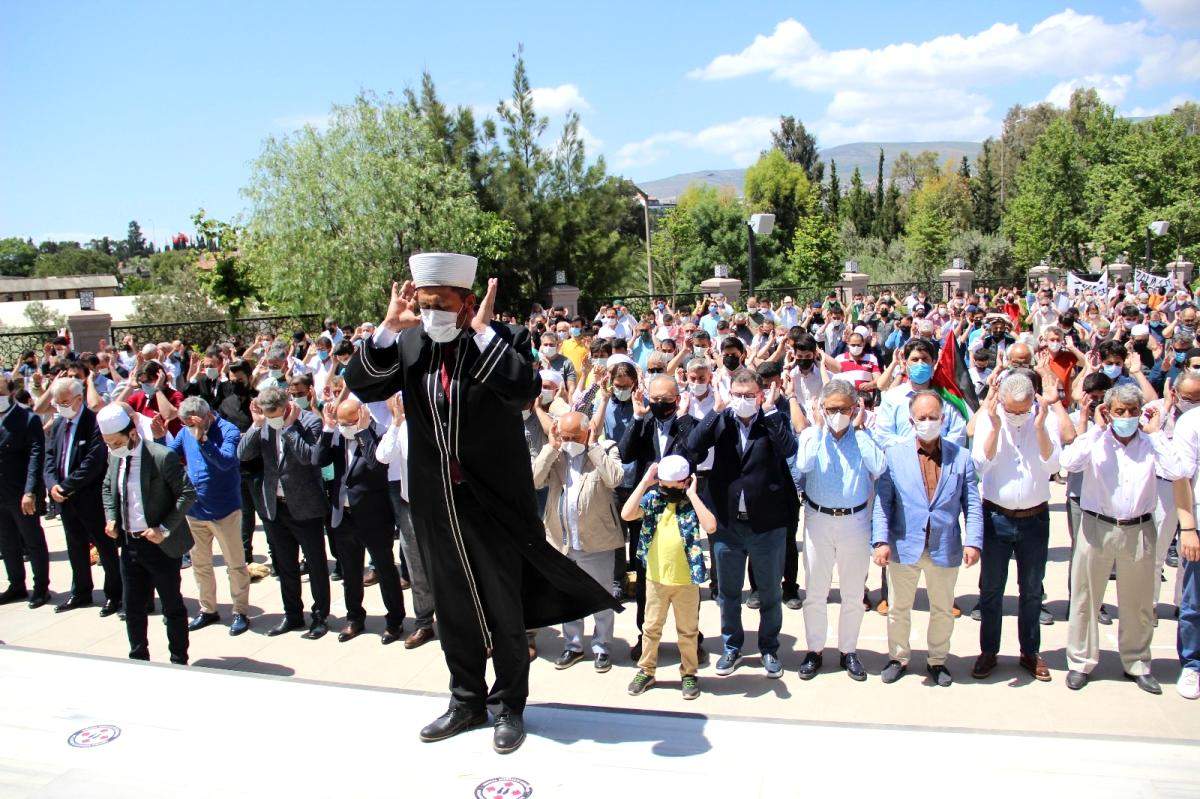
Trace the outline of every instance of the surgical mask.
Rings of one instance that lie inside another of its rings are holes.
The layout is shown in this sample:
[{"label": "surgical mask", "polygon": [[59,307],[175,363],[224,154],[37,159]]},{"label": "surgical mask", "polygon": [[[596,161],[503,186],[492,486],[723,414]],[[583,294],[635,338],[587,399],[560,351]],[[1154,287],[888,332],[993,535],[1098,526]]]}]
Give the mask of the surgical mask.
[{"label": "surgical mask", "polygon": [[8,411],[10,407],[11,403],[10,397],[8,395],[0,396],[0,414]]},{"label": "surgical mask", "polygon": [[632,388],[613,388],[613,395],[615,399],[622,402],[629,401],[632,395]]},{"label": "surgical mask", "polygon": [[131,451],[130,447],[126,444],[116,448],[111,448],[109,451],[110,456],[117,459],[122,459],[128,456]]},{"label": "surgical mask", "polygon": [[1113,380],[1115,380],[1121,376],[1123,372],[1123,367],[1119,364],[1104,364],[1101,371],[1108,377]]},{"label": "surgical mask", "polygon": [[692,350],[695,357],[705,357],[707,353],[706,348],[699,346],[693,346]]},{"label": "surgical mask", "polygon": [[852,355],[856,357],[860,356],[863,352],[864,348],[862,345],[849,345],[849,351]]},{"label": "surgical mask", "polygon": [[554,389],[542,389],[540,399],[542,404],[546,405],[552,402],[558,391]]},{"label": "surgical mask", "polygon": [[933,368],[930,364],[922,362],[908,364],[906,371],[911,382],[917,384],[925,384],[929,382],[933,373]]},{"label": "surgical mask", "polygon": [[823,412],[825,421],[832,432],[839,433],[846,429],[850,422],[850,416],[847,414]]},{"label": "surgical mask", "polygon": [[1186,352],[1176,351],[1174,355],[1174,362],[1177,364],[1182,364],[1186,359]]},{"label": "surgical mask", "polygon": [[69,351],[65,348],[57,348],[56,353],[60,358],[66,356]]},{"label": "surgical mask", "polygon": [[608,358],[604,357],[596,358],[592,360],[593,366],[606,367],[608,362]]},{"label": "surgical mask", "polygon": [[581,332],[580,328],[576,327],[571,327],[569,330],[569,335],[572,337],[578,337]]},{"label": "surgical mask", "polygon": [[723,364],[726,369],[731,371],[738,368],[741,364],[740,358],[736,355],[731,354],[723,356],[722,361]]},{"label": "surgical mask", "polygon": [[308,410],[310,407],[310,403],[308,398],[304,396],[300,396],[296,397],[292,397],[292,402],[298,406],[302,410]]},{"label": "surgical mask", "polygon": [[540,350],[540,354],[544,357],[549,358],[553,358],[557,353],[557,346],[546,345]]},{"label": "surgical mask", "polygon": [[146,395],[150,396],[154,395],[157,391],[156,385],[153,383],[140,383],[140,388]]},{"label": "surgical mask", "polygon": [[277,380],[281,379],[283,375],[283,369],[271,368],[268,373],[271,378]]},{"label": "surgical mask", "polygon": [[1051,341],[1047,343],[1047,348],[1053,353],[1058,353],[1061,349],[1062,343],[1058,341]]},{"label": "surgical mask", "polygon": [[1110,424],[1115,435],[1124,438],[1132,436],[1138,429],[1140,422],[1140,418],[1136,417],[1111,417]]},{"label": "surgical mask", "polygon": [[1176,404],[1181,414],[1189,411],[1197,407],[1200,407],[1200,402],[1188,400],[1180,396],[1177,400]]},{"label": "surgical mask", "polygon": [[744,420],[754,416],[758,410],[756,398],[735,396],[731,399],[730,406],[736,415]]},{"label": "surgical mask", "polygon": [[1009,424],[1012,428],[1020,429],[1029,419],[1031,415],[1031,412],[1016,413],[1005,411],[1003,413]]},{"label": "surgical mask", "polygon": [[77,414],[77,410],[71,405],[63,405],[55,404],[55,408],[58,414],[62,417],[69,420],[74,418]]},{"label": "surgical mask", "polygon": [[616,319],[613,317],[606,317],[603,324],[607,327],[613,327],[616,323]]},{"label": "surgical mask", "polygon": [[348,439],[352,439],[356,436],[358,429],[356,425],[350,425],[338,424],[338,433],[344,438]]},{"label": "surgical mask", "polygon": [[690,383],[687,388],[691,394],[696,397],[702,397],[708,394],[710,389],[708,384],[704,383]]},{"label": "surgical mask", "polygon": [[266,424],[273,429],[278,430],[282,429],[284,425],[284,418],[282,415],[278,417],[270,417],[266,418]]},{"label": "surgical mask", "polygon": [[421,309],[420,318],[426,334],[436,343],[448,343],[459,336],[458,314],[454,312],[429,309]]},{"label": "surgical mask", "polygon": [[708,311],[712,316],[716,316],[717,314],[717,307],[714,305],[710,305],[708,309]]},{"label": "surgical mask", "polygon": [[584,444],[574,441],[565,441],[562,445],[563,452],[572,458],[579,456],[584,452],[585,448]]},{"label": "surgical mask", "polygon": [[323,361],[327,361],[331,354],[329,350],[323,349],[318,349],[317,353],[319,360]]},{"label": "surgical mask", "polygon": [[209,367],[204,369],[205,375],[208,379],[212,380],[216,380],[218,378],[220,371],[216,368]]},{"label": "surgical mask", "polygon": [[912,421],[912,427],[917,437],[922,441],[929,442],[939,437],[941,429],[942,421],[939,417],[938,419]]}]

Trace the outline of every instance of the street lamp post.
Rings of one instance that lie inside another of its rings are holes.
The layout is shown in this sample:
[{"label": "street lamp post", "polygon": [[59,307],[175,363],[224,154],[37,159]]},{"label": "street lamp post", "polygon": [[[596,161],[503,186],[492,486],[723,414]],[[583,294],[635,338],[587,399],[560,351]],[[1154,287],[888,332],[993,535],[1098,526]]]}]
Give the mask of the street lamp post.
[{"label": "street lamp post", "polygon": [[769,235],[773,230],[775,219],[774,214],[764,213],[759,213],[751,215],[747,223],[748,229],[748,295],[752,296],[754,292],[754,263],[756,235]]},{"label": "street lamp post", "polygon": [[647,276],[648,294],[651,295],[651,302],[653,302],[653,283],[652,268],[651,245],[651,231],[649,214],[648,209],[649,196],[636,185],[633,189],[637,192],[638,199],[644,210],[645,240],[647,263]]}]

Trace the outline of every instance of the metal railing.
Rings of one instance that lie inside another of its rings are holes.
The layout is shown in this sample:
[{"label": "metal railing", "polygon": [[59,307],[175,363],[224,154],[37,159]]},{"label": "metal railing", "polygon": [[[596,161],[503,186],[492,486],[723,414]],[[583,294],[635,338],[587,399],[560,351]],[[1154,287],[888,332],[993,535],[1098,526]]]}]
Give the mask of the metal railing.
[{"label": "metal railing", "polygon": [[189,346],[206,347],[214,343],[232,338],[248,341],[261,333],[283,334],[302,329],[312,333],[320,327],[322,317],[318,314],[299,314],[165,323],[112,325],[111,329],[113,346],[119,345],[126,335],[132,335],[137,345],[178,340]]},{"label": "metal railing", "polygon": [[22,353],[31,350],[35,352],[40,362],[43,355],[43,346],[59,334],[56,329],[32,329],[14,332],[0,332],[0,357],[6,367],[11,368],[15,366],[19,360]]}]

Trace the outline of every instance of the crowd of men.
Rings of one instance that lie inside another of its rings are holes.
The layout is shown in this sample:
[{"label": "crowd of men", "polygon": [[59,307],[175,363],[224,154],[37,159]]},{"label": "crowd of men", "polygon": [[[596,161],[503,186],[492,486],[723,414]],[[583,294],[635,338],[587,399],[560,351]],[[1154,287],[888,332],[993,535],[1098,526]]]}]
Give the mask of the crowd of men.
[{"label": "crowd of men", "polygon": [[[710,661],[698,620],[702,586],[721,608],[715,675],[731,675],[756,648],[767,679],[781,677],[780,638],[786,608],[803,612],[802,680],[823,671],[834,573],[841,593],[836,635],[839,667],[858,682],[869,678],[857,652],[865,612],[887,614],[888,660],[879,678],[895,683],[911,666],[910,622],[918,584],[924,578],[930,610],[924,668],[934,685],[953,684],[946,662],[956,618],[966,613],[979,622],[979,653],[969,676],[985,679],[1009,653],[1039,682],[1053,679],[1041,652],[1041,626],[1057,621],[1044,604],[1053,483],[1064,483],[1071,543],[1066,686],[1081,690],[1101,656],[1098,625],[1119,623],[1118,651],[1126,678],[1157,695],[1150,646],[1160,607],[1177,609],[1181,696],[1200,698],[1200,551],[1194,501],[1200,458],[1200,350],[1195,339],[1199,296],[1182,287],[1124,284],[1080,290],[1045,284],[934,297],[916,288],[804,303],[705,296],[691,308],[656,299],[643,314],[615,304],[585,318],[558,308],[482,317],[463,327],[464,303],[450,309],[418,294],[393,300],[444,361],[428,369],[425,389],[450,407],[462,370],[522,417],[527,452],[490,453],[534,494],[546,541],[575,565],[567,572],[545,559],[550,584],[583,579],[635,604],[639,635],[630,655],[639,668],[627,691],[637,696],[654,685],[660,640],[669,612],[678,634],[683,699],[700,695],[699,669]],[[330,633],[331,582],[341,582],[347,610],[335,637],[345,642],[365,632],[364,589],[377,584],[386,611],[381,642],[415,648],[434,639],[437,618],[450,667],[486,652],[516,676],[497,706],[519,717],[526,689],[500,636],[532,589],[512,593],[495,575],[510,556],[498,549],[477,563],[466,517],[491,518],[466,491],[475,454],[460,452],[454,417],[443,421],[439,458],[424,438],[409,440],[404,391],[384,382],[359,392],[376,372],[370,353],[398,348],[401,366],[427,374],[417,349],[407,363],[400,325],[342,327],[328,318],[322,330],[223,340],[199,351],[175,342],[124,342],[77,354],[65,335],[22,357],[0,380],[0,538],[8,581],[0,602],[51,603],[44,516],[61,519],[73,582],[53,608],[67,613],[94,605],[94,567],[102,574],[100,614],[125,620],[132,658],[148,659],[147,620],[159,599],[173,663],[188,663],[188,633],[220,622],[213,564],[214,540],[224,559],[232,604],[229,635],[249,631],[251,584],[276,577],[285,615],[266,635]],[[596,611],[588,639],[584,618],[564,623],[559,670],[589,659],[598,673],[612,668],[614,607]],[[458,551],[443,552],[415,529],[434,524],[410,491],[410,452],[417,489],[437,471]],[[1018,652],[1001,653],[1002,599],[1014,559],[1018,590]],[[453,691],[473,712],[421,734],[435,741],[477,721],[484,697],[461,683]],[[978,567],[978,606],[960,609],[955,596],[959,569]],[[451,651],[444,631],[476,623],[482,636],[477,652]],[[180,573],[189,566],[201,601],[198,615],[186,617]],[[462,572],[475,599],[460,610],[444,586]],[[759,612],[756,644],[745,642],[743,608]],[[1120,613],[1104,604],[1107,584],[1115,579]],[[265,529],[268,553],[252,550],[258,520]],[[871,562],[882,569],[877,600],[869,590]],[[1174,596],[1160,596],[1168,570],[1177,568]],[[531,660],[536,654],[533,635],[516,643]],[[354,361],[366,371],[358,382],[343,374]]]}]

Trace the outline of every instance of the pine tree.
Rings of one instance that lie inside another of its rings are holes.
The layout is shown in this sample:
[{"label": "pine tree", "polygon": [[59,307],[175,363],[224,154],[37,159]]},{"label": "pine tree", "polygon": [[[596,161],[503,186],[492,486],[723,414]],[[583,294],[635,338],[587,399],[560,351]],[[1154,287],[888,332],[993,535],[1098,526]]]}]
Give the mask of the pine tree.
[{"label": "pine tree", "polygon": [[878,160],[876,184],[875,185],[875,196],[873,210],[874,215],[878,217],[881,212],[884,199],[884,153],[882,148],[880,148]]},{"label": "pine tree", "polygon": [[128,253],[130,257],[135,257],[149,254],[147,250],[146,241],[141,230],[140,226],[136,220],[131,220],[128,226],[126,242]]},{"label": "pine tree", "polygon": [[889,244],[902,234],[900,219],[900,207],[901,191],[894,181],[890,181],[885,195],[880,214],[876,220],[876,234],[885,244]]},{"label": "pine tree", "polygon": [[988,234],[995,233],[999,226],[1000,209],[995,177],[992,167],[991,158],[992,140],[985,141],[977,164],[976,175],[971,181],[971,191],[973,207],[973,215],[976,227],[982,232]]},{"label": "pine tree", "polygon": [[965,154],[961,160],[958,175],[965,180],[970,180],[971,176],[971,172],[969,162],[967,157]]},{"label": "pine tree", "polygon": [[871,195],[866,190],[863,182],[860,169],[856,167],[851,177],[851,189],[847,196],[848,216],[859,236],[868,236],[871,232],[873,220],[873,212]]},{"label": "pine tree", "polygon": [[836,161],[830,160],[830,180],[826,208],[827,215],[832,219],[837,220],[840,214],[840,202],[841,196],[839,180],[836,167]]}]

